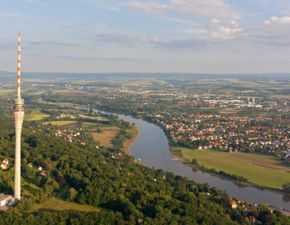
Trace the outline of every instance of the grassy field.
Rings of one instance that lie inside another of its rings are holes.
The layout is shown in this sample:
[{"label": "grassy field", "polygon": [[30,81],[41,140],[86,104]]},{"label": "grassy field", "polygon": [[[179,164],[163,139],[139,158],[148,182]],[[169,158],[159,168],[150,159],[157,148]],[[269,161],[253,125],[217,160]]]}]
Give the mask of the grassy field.
[{"label": "grassy field", "polygon": [[97,128],[98,124],[94,122],[82,122],[81,125],[82,128]]},{"label": "grassy field", "polygon": [[127,152],[128,154],[129,152],[131,147],[138,137],[140,133],[137,127],[136,126],[132,126],[132,127],[129,132],[130,132],[130,133],[132,136],[132,138],[125,141],[124,144],[123,151]]},{"label": "grassy field", "polygon": [[36,110],[35,110],[30,113],[26,115],[25,116],[25,120],[32,121],[41,120],[45,118],[49,117],[49,115]]},{"label": "grassy field", "polygon": [[268,187],[278,189],[282,189],[283,184],[290,182],[290,167],[285,166],[281,162],[276,159],[272,157],[254,154],[240,153],[226,153],[214,151],[204,150],[192,150],[184,148],[180,148],[182,153],[183,158],[190,161],[194,158],[196,159],[199,165],[203,166],[208,169],[214,169],[218,171],[223,171],[227,173],[236,175],[244,177],[251,183],[260,186]]},{"label": "grassy field", "polygon": [[101,144],[102,146],[107,147],[112,147],[111,141],[116,135],[119,129],[120,128],[111,126],[109,127],[100,127],[101,132],[99,133],[96,132],[92,133],[93,137],[93,139]]},{"label": "grassy field", "polygon": [[218,111],[220,112],[218,113],[226,115],[229,114],[235,114],[239,111],[231,109],[230,109],[223,109]]},{"label": "grassy field", "polygon": [[66,210],[73,210],[85,212],[100,212],[100,209],[92,206],[84,205],[71,202],[67,202],[56,198],[53,198],[44,203],[38,204],[34,204],[31,210],[32,211],[36,211],[42,209],[49,209],[61,211]]},{"label": "grassy field", "polygon": [[47,125],[49,124],[57,126],[62,126],[73,125],[78,123],[78,121],[48,121],[50,122],[45,122],[42,124]]},{"label": "grassy field", "polygon": [[15,96],[16,94],[15,90],[11,89],[0,89],[0,96],[4,96],[12,93],[15,92]]}]

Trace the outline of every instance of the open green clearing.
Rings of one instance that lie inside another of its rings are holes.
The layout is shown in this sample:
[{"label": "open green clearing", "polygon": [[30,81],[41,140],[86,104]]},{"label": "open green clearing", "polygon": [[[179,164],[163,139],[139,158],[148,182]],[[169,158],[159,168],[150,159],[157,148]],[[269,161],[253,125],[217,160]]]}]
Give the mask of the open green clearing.
[{"label": "open green clearing", "polygon": [[0,89],[0,96],[4,96],[12,93],[15,92],[15,94],[16,94],[15,90],[11,89]]},{"label": "open green clearing", "polygon": [[[117,134],[119,130],[119,128],[114,126],[100,126],[99,128],[101,132],[92,131],[93,140],[99,142],[101,146],[108,147],[112,147],[112,143],[111,142],[114,137],[116,137]],[[128,153],[132,145],[136,140],[139,135],[139,131],[137,127],[136,126],[132,126],[128,131],[130,133],[131,137],[130,139],[127,139],[124,141],[122,150]]]},{"label": "open green clearing", "polygon": [[69,120],[71,121],[52,121],[42,123],[45,125],[49,125],[49,124],[57,126],[60,126],[73,125],[79,122],[77,121],[73,121]]},{"label": "open green clearing", "polygon": [[184,148],[180,148],[183,158],[190,161],[195,158],[200,166],[203,166],[208,169],[214,169],[218,171],[223,171],[227,173],[236,175],[244,177],[251,183],[261,186],[273,188],[278,189],[282,189],[283,184],[290,182],[290,167],[285,166],[278,160],[272,157],[254,154],[250,154],[238,152],[232,153],[227,153],[215,151],[205,150],[192,150]]},{"label": "open green clearing", "polygon": [[26,115],[25,116],[25,120],[32,121],[41,120],[45,118],[49,117],[49,115],[36,110],[35,110],[30,113]]},{"label": "open green clearing", "polygon": [[112,145],[111,141],[117,134],[119,130],[119,128],[114,126],[107,126],[109,127],[103,126],[105,127],[100,127],[100,131],[102,131],[98,133],[96,132],[92,133],[94,141],[100,142],[99,143],[103,146],[108,147],[112,147]]},{"label": "open green clearing", "polygon": [[60,211],[67,210],[74,210],[84,212],[100,212],[100,210],[99,208],[87,205],[79,204],[71,202],[64,201],[56,198],[51,198],[51,199],[44,203],[38,204],[33,205],[31,211],[36,211],[42,209],[48,209]]},{"label": "open green clearing", "polygon": [[99,125],[95,122],[82,122],[81,125],[82,128],[92,128],[90,129],[94,128],[97,128],[98,126]]}]

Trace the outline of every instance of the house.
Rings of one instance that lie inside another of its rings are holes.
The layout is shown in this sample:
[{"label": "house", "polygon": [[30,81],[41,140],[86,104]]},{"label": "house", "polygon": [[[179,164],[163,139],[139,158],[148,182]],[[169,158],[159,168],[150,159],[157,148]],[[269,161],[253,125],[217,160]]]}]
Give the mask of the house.
[{"label": "house", "polygon": [[258,221],[257,220],[254,216],[252,216],[248,217],[248,218],[250,222],[250,223],[254,224]]},{"label": "house", "polygon": [[44,177],[46,176],[46,171],[44,170],[42,170],[40,174],[43,178]]},{"label": "house", "polygon": [[230,204],[232,208],[232,209],[236,209],[238,207],[237,203],[233,198],[230,202]]},{"label": "house", "polygon": [[5,158],[2,162],[1,167],[2,170],[6,170],[8,167],[9,163],[9,159]]},{"label": "house", "polygon": [[12,196],[8,195],[0,194],[0,210],[5,210],[8,208],[6,207],[12,204],[14,200]]}]

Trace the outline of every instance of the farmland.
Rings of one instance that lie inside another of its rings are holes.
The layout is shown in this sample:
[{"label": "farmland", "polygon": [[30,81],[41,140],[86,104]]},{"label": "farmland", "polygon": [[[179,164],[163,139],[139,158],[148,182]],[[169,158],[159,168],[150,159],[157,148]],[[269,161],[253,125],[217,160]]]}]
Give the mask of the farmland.
[{"label": "farmland", "polygon": [[26,116],[25,114],[25,120],[32,121],[42,120],[43,119],[49,117],[49,115],[41,112],[37,110],[33,110],[32,112],[27,114]]},{"label": "farmland", "polygon": [[52,121],[42,123],[45,125],[49,125],[49,124],[57,126],[69,126],[74,125],[78,123],[78,121],[75,121],[71,120],[67,121],[63,120],[64,121]]},{"label": "farmland", "polygon": [[207,169],[213,169],[219,171],[224,171],[225,173],[232,174],[246,178],[250,183],[260,186],[272,188],[277,189],[282,189],[283,184],[290,182],[290,168],[284,165],[278,160],[272,157],[254,154],[240,153],[242,152],[227,153],[215,151],[205,150],[192,150],[184,148],[180,148],[182,156],[186,161],[190,161],[193,159],[197,160],[198,165],[205,167]]},{"label": "farmland", "polygon": [[14,93],[12,92],[16,92],[12,89],[0,89],[0,96],[4,96]]},{"label": "farmland", "polygon": [[100,127],[100,132],[95,132],[92,134],[95,142],[96,141],[99,142],[102,146],[107,147],[112,147],[112,145],[111,140],[116,136],[119,129],[118,127],[111,126],[109,127]]}]

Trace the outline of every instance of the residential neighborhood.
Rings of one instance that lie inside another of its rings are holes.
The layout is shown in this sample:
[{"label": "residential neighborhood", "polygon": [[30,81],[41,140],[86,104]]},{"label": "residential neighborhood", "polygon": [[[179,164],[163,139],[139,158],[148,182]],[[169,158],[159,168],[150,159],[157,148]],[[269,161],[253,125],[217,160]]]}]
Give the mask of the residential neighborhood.
[{"label": "residential neighborhood", "polygon": [[173,143],[196,149],[210,149],[229,152],[233,151],[254,152],[281,157],[283,157],[290,160],[289,154],[290,142],[290,131],[288,127],[290,120],[286,119],[281,120],[267,117],[252,117],[230,116],[214,114],[197,114],[177,113],[173,114],[164,112],[157,115],[149,115],[152,120],[163,128]]}]

